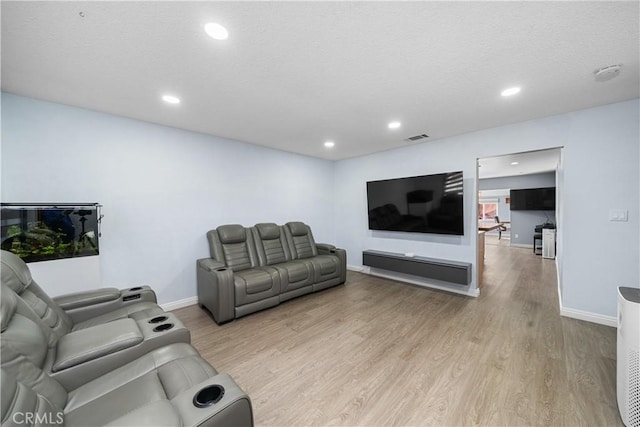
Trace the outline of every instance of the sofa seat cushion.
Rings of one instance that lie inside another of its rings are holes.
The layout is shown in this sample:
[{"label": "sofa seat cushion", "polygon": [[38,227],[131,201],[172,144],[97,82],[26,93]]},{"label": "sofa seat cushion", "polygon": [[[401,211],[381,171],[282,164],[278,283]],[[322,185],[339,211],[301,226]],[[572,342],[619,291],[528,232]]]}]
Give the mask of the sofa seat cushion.
[{"label": "sofa seat cushion", "polygon": [[341,272],[340,261],[338,257],[334,255],[318,255],[309,259],[313,264],[315,274],[314,281],[316,283],[335,278],[340,276]]},{"label": "sofa seat cushion", "polygon": [[285,292],[303,287],[312,285],[314,281],[314,269],[312,261],[309,259],[305,259],[286,262],[274,265],[280,274],[281,280],[281,292]]},{"label": "sofa seat cushion", "polygon": [[72,330],[75,331],[88,328],[94,326],[99,325],[116,320],[127,318],[131,318],[135,320],[139,320],[151,317],[165,313],[157,304],[150,302],[140,302],[133,304],[124,306],[115,310],[93,318],[74,324]]},{"label": "sofa seat cushion", "polygon": [[180,425],[182,421],[170,401],[181,392],[214,376],[218,373],[205,361],[200,357],[195,349],[189,345],[181,343],[160,348],[101,377],[87,383],[69,393],[69,398],[65,409],[65,426],[116,425]]},{"label": "sofa seat cushion", "polygon": [[278,271],[272,267],[258,267],[250,269],[234,272],[234,279],[236,302],[236,306],[254,302],[271,296],[278,295],[280,291],[280,277]]}]

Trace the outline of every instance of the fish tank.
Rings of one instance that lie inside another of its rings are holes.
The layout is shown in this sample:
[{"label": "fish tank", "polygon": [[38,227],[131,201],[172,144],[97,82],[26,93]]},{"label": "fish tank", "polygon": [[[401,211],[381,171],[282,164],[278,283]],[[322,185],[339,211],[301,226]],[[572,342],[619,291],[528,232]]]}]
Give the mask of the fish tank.
[{"label": "fish tank", "polygon": [[30,203],[1,203],[0,208],[1,248],[14,253],[26,262],[42,261],[98,255],[99,251],[100,223],[102,216],[99,203],[58,204]]}]

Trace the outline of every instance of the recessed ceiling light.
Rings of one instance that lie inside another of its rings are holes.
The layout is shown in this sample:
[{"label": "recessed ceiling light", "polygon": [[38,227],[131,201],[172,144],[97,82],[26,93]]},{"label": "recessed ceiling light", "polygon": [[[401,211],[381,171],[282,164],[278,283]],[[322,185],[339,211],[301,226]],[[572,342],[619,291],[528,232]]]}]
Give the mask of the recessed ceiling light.
[{"label": "recessed ceiling light", "polygon": [[519,93],[521,90],[521,88],[519,87],[513,87],[506,89],[501,92],[501,95],[504,97],[512,96]]},{"label": "recessed ceiling light", "polygon": [[163,95],[162,98],[163,101],[170,104],[178,104],[181,102],[180,99],[172,95]]},{"label": "recessed ceiling light", "polygon": [[401,123],[398,121],[393,121],[388,124],[388,128],[391,129],[396,129],[400,127],[401,127]]},{"label": "recessed ceiling light", "polygon": [[332,141],[326,141],[325,143],[324,141],[324,146],[328,148],[331,148],[335,146],[335,143]]},{"label": "recessed ceiling light", "polygon": [[520,163],[516,161],[513,162],[511,162],[511,165],[517,165]]},{"label": "recessed ceiling light", "polygon": [[204,27],[206,33],[212,38],[218,40],[224,40],[228,38],[228,32],[226,28],[219,24],[211,22],[212,23],[207,23]]}]

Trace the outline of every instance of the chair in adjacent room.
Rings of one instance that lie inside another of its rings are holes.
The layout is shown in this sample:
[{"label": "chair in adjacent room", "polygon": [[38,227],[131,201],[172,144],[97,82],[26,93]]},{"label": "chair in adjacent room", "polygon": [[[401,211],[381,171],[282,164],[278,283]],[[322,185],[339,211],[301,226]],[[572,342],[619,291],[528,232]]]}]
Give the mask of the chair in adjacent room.
[{"label": "chair in adjacent room", "polygon": [[[538,255],[542,255],[542,233],[538,232],[538,228],[536,227],[535,233],[533,237],[533,250],[534,254]],[[539,247],[536,244],[538,240],[540,243]],[[540,253],[537,252],[537,249],[540,249]]]},{"label": "chair in adjacent room", "polygon": [[504,231],[507,231],[507,229],[505,225],[501,224],[498,216],[495,216],[494,218],[496,223],[499,224],[498,230],[499,236],[499,240],[501,239],[503,230]]}]

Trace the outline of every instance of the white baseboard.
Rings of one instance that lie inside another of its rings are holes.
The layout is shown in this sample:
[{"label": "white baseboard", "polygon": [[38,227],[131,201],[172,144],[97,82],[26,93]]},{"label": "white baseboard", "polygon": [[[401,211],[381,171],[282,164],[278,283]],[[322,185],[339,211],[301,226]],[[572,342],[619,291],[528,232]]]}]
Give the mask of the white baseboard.
[{"label": "white baseboard", "polygon": [[572,309],[560,307],[560,312],[561,316],[567,317],[590,322],[604,325],[612,327],[617,327],[617,321],[616,317],[606,316],[598,314]]},{"label": "white baseboard", "polygon": [[615,317],[607,316],[563,307],[563,302],[562,298],[560,269],[558,267],[558,261],[556,257],[556,265],[558,289],[557,288],[560,315],[562,316],[604,325],[617,328],[617,318]]},{"label": "white baseboard", "polygon": [[198,298],[199,297],[195,296],[184,299],[163,304],[159,304],[161,308],[166,311],[170,311],[189,306],[193,305],[198,303]]},{"label": "white baseboard", "polygon": [[364,271],[364,267],[363,266],[351,265],[347,265],[347,270],[355,271],[358,272],[362,272]]}]

